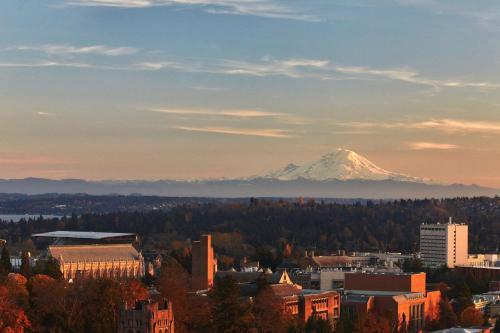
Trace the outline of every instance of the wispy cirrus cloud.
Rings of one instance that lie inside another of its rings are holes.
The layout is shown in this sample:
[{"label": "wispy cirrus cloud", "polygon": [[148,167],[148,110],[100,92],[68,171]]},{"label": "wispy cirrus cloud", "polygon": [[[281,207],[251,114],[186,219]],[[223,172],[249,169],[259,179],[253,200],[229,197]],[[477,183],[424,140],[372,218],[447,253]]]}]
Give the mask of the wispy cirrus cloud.
[{"label": "wispy cirrus cloud", "polygon": [[91,54],[111,56],[119,56],[133,54],[138,52],[138,49],[134,47],[113,47],[105,45],[98,45],[78,46],[63,44],[45,44],[41,45],[22,45],[5,48],[6,51],[31,51],[40,52],[51,55],[78,55]]},{"label": "wispy cirrus cloud", "polygon": [[45,112],[39,111],[41,112],[38,112],[35,114],[41,117],[55,117],[56,115],[55,113]]},{"label": "wispy cirrus cloud", "polygon": [[297,8],[291,7],[289,2],[274,0],[67,0],[63,3],[67,6],[105,7],[126,8],[132,9],[135,8],[144,8],[164,6],[180,6],[198,8],[209,14],[228,15],[236,15],[255,16],[267,18],[305,21],[314,22],[321,21],[318,16],[305,13]]},{"label": "wispy cirrus cloud", "polygon": [[342,123],[337,125],[360,129],[378,128],[393,129],[397,129],[430,130],[434,130],[451,133],[475,133],[496,134],[500,134],[500,122],[490,121],[477,121],[453,119],[430,119],[430,120],[411,122],[387,122],[383,123],[373,122],[358,122]]},{"label": "wispy cirrus cloud", "polygon": [[75,162],[63,159],[44,156],[29,157],[23,156],[0,156],[0,165],[11,165],[15,166],[20,165],[24,166],[35,165],[52,165],[71,164]]},{"label": "wispy cirrus cloud", "polygon": [[[8,63],[0,63],[0,67],[62,67],[83,68],[128,71],[150,71],[171,70],[192,73],[206,73],[237,76],[264,77],[280,76],[295,79],[310,79],[326,81],[331,80],[364,80],[374,82],[400,82],[431,87],[433,91],[438,92],[445,88],[452,89],[468,88],[484,90],[491,89],[500,89],[500,83],[482,81],[436,78],[431,78],[411,68],[387,68],[383,69],[364,66],[346,66],[335,64],[326,59],[302,58],[277,59],[267,56],[255,61],[209,58],[173,58],[156,61],[145,61],[134,63],[127,63],[116,66],[107,64],[75,62],[47,60],[46,59],[23,63],[16,62]],[[97,49],[89,48],[84,50],[76,49],[67,50],[54,48],[46,52],[63,52],[73,52],[66,54],[77,55],[86,52],[100,52],[110,55],[127,54],[121,48]]]},{"label": "wispy cirrus cloud", "polygon": [[258,61],[247,61],[228,59],[194,59],[172,60],[152,62],[143,62],[135,64],[133,68],[141,70],[161,70],[168,69],[179,70],[189,72],[200,72],[218,74],[250,76],[258,77],[277,76],[283,76],[293,78],[302,78],[306,77],[327,79],[328,68],[329,61],[322,59],[288,59],[280,60],[269,57],[264,57]]},{"label": "wispy cirrus cloud", "polygon": [[195,132],[200,132],[218,134],[231,135],[246,136],[250,136],[272,138],[290,138],[291,136],[288,131],[280,129],[248,129],[238,128],[216,127],[196,127],[180,126],[176,126],[175,129],[184,131]]},{"label": "wispy cirrus cloud", "polygon": [[438,15],[448,15],[459,16],[475,20],[482,26],[487,26],[494,22],[498,22],[500,18],[500,7],[497,2],[478,2],[474,1],[466,2],[435,0],[391,0],[398,5],[420,8],[430,11]]},{"label": "wispy cirrus cloud", "polygon": [[411,142],[407,145],[413,150],[452,150],[457,149],[460,147],[458,145],[452,144],[441,143],[427,142]]},{"label": "wispy cirrus cloud", "polygon": [[411,68],[394,68],[382,69],[363,66],[343,66],[334,64],[327,60],[308,58],[275,59],[270,57],[264,57],[257,61],[246,61],[227,59],[209,59],[187,60],[178,61],[174,60],[154,62],[146,62],[135,64],[134,67],[140,70],[162,70],[166,69],[193,72],[200,72],[229,75],[249,76],[258,77],[280,76],[297,79],[306,78],[321,80],[355,80],[384,81],[389,82],[394,81],[431,87],[437,92],[444,88],[466,88],[489,89],[500,89],[500,84],[483,81],[474,81],[430,78]]},{"label": "wispy cirrus cloud", "polygon": [[100,65],[91,63],[75,62],[62,61],[58,61],[38,60],[40,61],[26,62],[0,62],[0,68],[10,68],[14,69],[33,68],[63,68],[86,69],[107,70],[120,71],[127,71],[131,69],[122,65],[122,67],[106,65]]},{"label": "wispy cirrus cloud", "polygon": [[190,116],[203,115],[207,116],[224,117],[247,118],[279,117],[286,116],[286,114],[280,113],[270,112],[258,110],[239,109],[235,110],[224,110],[202,109],[181,109],[159,108],[154,108],[149,111],[155,112],[173,115]]},{"label": "wispy cirrus cloud", "polygon": [[438,91],[442,88],[446,87],[451,88],[465,88],[469,87],[476,88],[500,88],[500,84],[487,82],[466,81],[458,80],[452,80],[434,79],[423,76],[417,71],[410,69],[402,69],[398,68],[392,69],[377,69],[366,67],[360,67],[354,66],[350,67],[338,66],[333,70],[346,74],[370,77],[380,78],[395,81],[399,81],[421,85],[430,86]]}]

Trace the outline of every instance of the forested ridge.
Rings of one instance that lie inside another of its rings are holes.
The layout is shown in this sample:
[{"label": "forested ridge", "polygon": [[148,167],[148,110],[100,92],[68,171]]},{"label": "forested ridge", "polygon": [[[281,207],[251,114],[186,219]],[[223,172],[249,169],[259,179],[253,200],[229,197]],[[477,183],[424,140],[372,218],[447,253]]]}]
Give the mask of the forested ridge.
[{"label": "forested ridge", "polygon": [[469,226],[469,253],[498,251],[500,240],[500,198],[458,198],[440,200],[405,200],[360,204],[342,204],[318,202],[312,199],[289,201],[250,199],[245,203],[232,203],[180,204],[168,210],[157,210],[146,212],[121,212],[102,214],[86,214],[59,219],[42,219],[0,224],[0,238],[6,238],[11,245],[24,241],[33,233],[57,230],[132,232],[140,234],[144,247],[164,248],[177,241],[196,238],[202,233],[214,233],[216,252],[236,257],[253,252],[260,247],[278,248],[284,244],[290,244],[296,250],[314,249],[320,253],[326,253],[338,250],[357,251],[387,251],[410,252],[418,250],[419,228],[422,222],[447,222],[450,216],[457,222],[466,222]]}]

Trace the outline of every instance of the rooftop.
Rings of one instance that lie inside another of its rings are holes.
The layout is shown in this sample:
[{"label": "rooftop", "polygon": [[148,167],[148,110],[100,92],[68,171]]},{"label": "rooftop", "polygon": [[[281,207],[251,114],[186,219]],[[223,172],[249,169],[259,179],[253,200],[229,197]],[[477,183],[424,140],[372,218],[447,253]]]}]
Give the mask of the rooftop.
[{"label": "rooftop", "polygon": [[140,255],[136,249],[130,244],[113,244],[109,245],[75,245],[53,246],[49,246],[48,251],[51,256],[57,259],[61,257],[64,262],[94,262],[117,261],[123,261],[138,260]]},{"label": "rooftop", "polygon": [[133,233],[120,233],[98,232],[92,232],[70,231],[50,231],[52,232],[41,233],[31,235],[34,237],[57,238],[62,238],[85,239],[89,239],[100,240],[113,238],[126,237],[131,237],[136,235]]}]

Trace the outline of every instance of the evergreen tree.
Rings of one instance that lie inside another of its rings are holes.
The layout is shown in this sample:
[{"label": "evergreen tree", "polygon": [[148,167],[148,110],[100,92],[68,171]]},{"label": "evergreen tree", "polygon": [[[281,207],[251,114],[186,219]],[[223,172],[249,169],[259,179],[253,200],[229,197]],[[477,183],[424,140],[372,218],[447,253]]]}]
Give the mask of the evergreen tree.
[{"label": "evergreen tree", "polygon": [[442,329],[453,327],[457,325],[457,317],[451,306],[449,302],[446,298],[443,298],[440,303],[439,306],[439,328]]},{"label": "evergreen tree", "polygon": [[49,257],[45,263],[44,268],[44,274],[45,274],[57,280],[59,280],[63,277],[59,264],[55,258]]},{"label": "evergreen tree", "polygon": [[328,333],[332,332],[332,330],[329,322],[326,320],[319,318],[318,318],[313,315],[308,320],[305,327],[305,331],[308,333]]},{"label": "evergreen tree", "polygon": [[30,257],[28,251],[22,251],[20,273],[26,277],[27,278],[29,278],[31,276],[31,272]]},{"label": "evergreen tree", "polygon": [[10,255],[6,245],[4,246],[1,253],[0,260],[0,274],[3,275],[7,275],[12,270],[12,266],[10,260]]},{"label": "evergreen tree", "polygon": [[253,320],[250,308],[247,304],[243,304],[240,300],[239,289],[235,280],[231,277],[223,277],[225,278],[215,280],[215,285],[210,296],[213,304],[212,313],[214,331],[217,333],[226,333],[247,332],[252,326]]}]

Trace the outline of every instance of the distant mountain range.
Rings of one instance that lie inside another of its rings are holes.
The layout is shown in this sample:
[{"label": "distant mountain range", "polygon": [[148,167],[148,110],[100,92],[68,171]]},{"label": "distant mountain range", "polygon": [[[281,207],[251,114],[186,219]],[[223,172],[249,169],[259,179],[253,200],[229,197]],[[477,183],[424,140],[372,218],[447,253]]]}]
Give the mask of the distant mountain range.
[{"label": "distant mountain range", "polygon": [[42,194],[47,193],[84,193],[96,195],[117,194],[127,195],[132,194],[184,197],[294,197],[355,198],[381,199],[402,198],[434,198],[468,196],[495,196],[500,194],[500,190],[474,185],[450,184],[440,184],[427,179],[420,178],[389,171],[379,167],[364,157],[350,150],[338,149],[314,162],[301,166],[290,164],[282,169],[263,175],[242,179],[179,181],[169,180],[148,181],[144,180],[124,181],[89,181],[78,179],[51,180],[35,178],[0,180],[0,193]]}]

